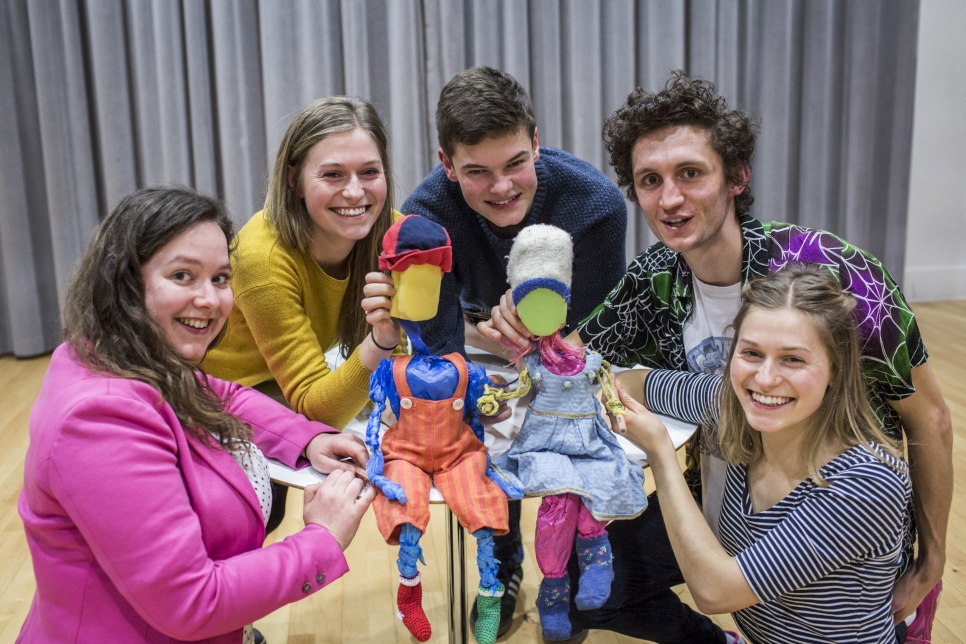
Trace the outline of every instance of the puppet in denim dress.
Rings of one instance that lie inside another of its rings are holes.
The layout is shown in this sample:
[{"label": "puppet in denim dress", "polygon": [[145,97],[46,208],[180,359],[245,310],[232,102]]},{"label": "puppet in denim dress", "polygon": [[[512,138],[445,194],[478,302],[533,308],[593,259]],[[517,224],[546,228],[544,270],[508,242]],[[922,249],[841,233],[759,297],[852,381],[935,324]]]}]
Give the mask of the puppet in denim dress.
[{"label": "puppet in denim dress", "polygon": [[[432,630],[422,607],[422,586],[416,563],[423,560],[419,541],[428,524],[430,485],[435,485],[462,525],[477,539],[480,583],[477,601],[478,615],[475,632],[479,644],[494,644],[497,634],[503,585],[496,579],[497,563],[493,556],[493,534],[505,534],[508,529],[507,493],[519,499],[522,493],[493,472],[483,442],[483,428],[478,416],[477,400],[489,382],[484,370],[468,362],[458,353],[433,357],[420,339],[418,322],[436,316],[442,272],[451,270],[452,253],[448,234],[440,225],[412,214],[395,223],[384,236],[380,269],[391,270],[396,291],[389,313],[400,320],[417,354],[382,360],[369,381],[374,409],[369,419],[366,442],[372,452],[366,468],[371,482],[383,492],[374,501],[377,525],[387,543],[400,545],[397,563],[400,575],[397,599],[398,616],[417,641],[428,641]],[[380,438],[380,420],[387,401],[398,420]]]},{"label": "puppet in denim dress", "polygon": [[537,563],[544,577],[536,600],[545,640],[564,640],[572,635],[568,616],[570,592],[567,564],[575,537],[581,577],[574,601],[580,611],[601,607],[608,598],[613,577],[612,555],[606,529],[608,521],[637,517],[647,506],[643,468],[630,462],[602,417],[602,410],[591,386],[599,380],[608,400],[608,411],[620,414],[623,410],[612,388],[607,365],[597,353],[564,343],[559,332],[566,319],[574,249],[568,233],[549,225],[531,225],[519,233],[510,252],[508,271],[513,300],[522,321],[537,339],[522,357],[526,367],[515,392],[507,393],[488,387],[481,406],[485,414],[498,401],[533,393],[521,428],[507,451],[495,459],[494,467],[527,495],[543,497],[537,516],[535,546]]}]

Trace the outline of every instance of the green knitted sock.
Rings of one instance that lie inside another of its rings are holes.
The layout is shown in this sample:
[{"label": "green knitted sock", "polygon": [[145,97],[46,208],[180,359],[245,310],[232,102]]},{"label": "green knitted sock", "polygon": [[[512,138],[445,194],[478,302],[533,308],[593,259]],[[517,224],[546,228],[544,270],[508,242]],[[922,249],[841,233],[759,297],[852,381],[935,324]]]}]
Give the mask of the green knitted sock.
[{"label": "green knitted sock", "polygon": [[480,586],[477,601],[477,607],[478,617],[476,621],[474,632],[478,644],[494,644],[497,638],[500,621],[501,598],[504,593],[504,587],[501,582],[495,591],[488,591]]}]

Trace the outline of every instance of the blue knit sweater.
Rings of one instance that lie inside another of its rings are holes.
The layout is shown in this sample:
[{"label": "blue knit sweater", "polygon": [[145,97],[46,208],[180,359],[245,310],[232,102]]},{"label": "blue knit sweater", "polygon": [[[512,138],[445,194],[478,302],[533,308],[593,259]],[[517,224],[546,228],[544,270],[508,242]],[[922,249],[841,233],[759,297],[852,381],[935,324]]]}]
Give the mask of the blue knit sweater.
[{"label": "blue knit sweater", "polygon": [[[570,233],[574,243],[574,263],[572,292],[566,332],[570,331],[600,303],[625,273],[625,243],[627,212],[623,197],[613,183],[596,168],[564,151],[541,146],[539,159],[535,165],[538,184],[532,208],[525,221],[526,225],[539,223],[554,225]],[[489,311],[508,288],[507,260],[513,239],[500,239],[491,230],[486,220],[470,208],[464,199],[458,183],[449,181],[439,165],[421,183],[403,204],[402,213],[422,215],[444,226],[452,239],[454,270],[443,277],[438,314],[434,319],[420,324],[423,339],[433,354],[442,355],[454,351],[464,353],[464,335],[463,308]]]}]

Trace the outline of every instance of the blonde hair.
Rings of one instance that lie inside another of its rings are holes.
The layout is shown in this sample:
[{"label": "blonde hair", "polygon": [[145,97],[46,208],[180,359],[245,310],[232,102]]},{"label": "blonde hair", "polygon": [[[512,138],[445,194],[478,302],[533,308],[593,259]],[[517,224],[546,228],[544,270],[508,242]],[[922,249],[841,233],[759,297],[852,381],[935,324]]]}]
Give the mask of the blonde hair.
[{"label": "blonde hair", "polygon": [[344,306],[339,317],[338,339],[342,355],[346,357],[363,341],[368,331],[364,313],[358,304],[362,299],[366,273],[377,269],[382,238],[392,223],[393,189],[388,133],[375,108],[367,102],[355,97],[335,96],[317,100],[302,108],[291,121],[280,144],[268,185],[264,209],[284,244],[305,254],[310,254],[312,238],[312,222],[303,199],[289,183],[290,168],[294,175],[294,186],[300,185],[306,157],[314,145],[328,136],[361,128],[371,136],[378,149],[387,186],[387,193],[384,205],[368,235],[356,243],[348,258],[349,280],[344,299],[353,305]]},{"label": "blonde hair", "polygon": [[[812,478],[820,486],[827,486],[816,464],[820,450],[828,444],[867,445],[872,440],[893,456],[901,457],[896,443],[885,435],[868,401],[861,368],[859,344],[853,315],[855,303],[851,296],[843,292],[837,279],[830,273],[811,265],[795,265],[773,274],[753,280],[742,291],[740,309],[734,321],[734,337],[725,373],[729,373],[743,323],[752,309],[773,310],[788,309],[799,312],[810,320],[828,356],[830,373],[829,385],[821,404],[811,417],[811,430],[805,436],[801,456]],[[764,456],[760,433],[750,426],[733,386],[723,386],[721,392],[721,413],[718,429],[719,446],[726,460],[733,464],[752,464]]]}]

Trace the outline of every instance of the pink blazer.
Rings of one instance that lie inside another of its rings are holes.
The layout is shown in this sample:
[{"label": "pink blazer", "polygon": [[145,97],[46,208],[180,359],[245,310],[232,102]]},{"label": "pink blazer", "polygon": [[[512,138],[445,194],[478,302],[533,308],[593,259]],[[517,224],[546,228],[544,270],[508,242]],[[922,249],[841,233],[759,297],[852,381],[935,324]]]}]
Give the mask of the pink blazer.
[{"label": "pink blazer", "polygon": [[[336,540],[322,527],[311,525],[281,542],[262,548],[265,532],[257,497],[243,470],[226,451],[205,446],[187,435],[171,409],[152,387],[138,381],[97,375],[75,361],[67,344],[56,348],[30,418],[30,444],[26,455],[24,488],[19,503],[38,588],[17,642],[172,642],[180,640],[241,643],[243,626],[320,589],[349,571]],[[254,390],[211,378],[212,388],[221,396],[231,395],[227,409],[253,426],[255,443],[268,455],[296,468],[309,463],[298,455],[315,434],[337,430],[308,420]]]}]

